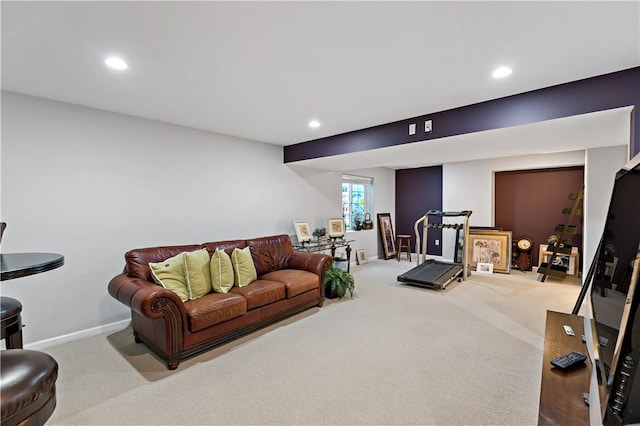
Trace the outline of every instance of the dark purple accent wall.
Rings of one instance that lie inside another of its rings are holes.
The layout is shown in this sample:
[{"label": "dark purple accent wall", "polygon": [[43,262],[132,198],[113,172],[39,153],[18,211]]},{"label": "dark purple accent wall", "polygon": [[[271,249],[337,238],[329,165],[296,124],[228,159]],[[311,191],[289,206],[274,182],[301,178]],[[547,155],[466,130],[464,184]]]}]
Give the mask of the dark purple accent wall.
[{"label": "dark purple accent wall", "polygon": [[[584,166],[547,169],[525,170],[502,172],[495,173],[495,226],[512,231],[513,240],[526,236],[534,241],[533,264],[538,266],[539,244],[547,244],[547,238],[552,234],[558,234],[554,230],[557,225],[566,223],[567,217],[561,213],[563,209],[572,207],[574,202],[568,198],[570,193],[578,193],[584,181]],[[571,225],[578,225],[577,234],[567,237],[575,246],[579,246],[582,254],[582,228],[583,218],[582,214],[572,220]]]},{"label": "dark purple accent wall", "polygon": [[[411,243],[412,249],[414,253],[416,241],[414,227],[416,221],[430,210],[442,210],[443,197],[442,190],[442,166],[397,170],[395,175],[396,181],[396,199],[395,203],[396,219],[396,234],[407,234],[412,236]],[[427,253],[434,255],[442,255],[442,231],[438,229],[430,229],[428,233],[428,240]],[[430,222],[441,222],[435,218],[431,218]],[[435,245],[436,238],[440,241],[440,246]]]},{"label": "dark purple accent wall", "polygon": [[[525,124],[627,106],[640,105],[640,66],[625,70],[475,104],[433,113],[324,138],[291,145],[284,147],[284,163],[308,159],[355,152],[433,139]],[[640,120],[635,120],[633,111],[632,118],[630,157],[640,152],[640,141],[635,140],[635,135],[640,135]],[[433,120],[433,132],[424,133],[424,120]],[[415,135],[408,136],[408,125],[416,122],[417,131]]]}]

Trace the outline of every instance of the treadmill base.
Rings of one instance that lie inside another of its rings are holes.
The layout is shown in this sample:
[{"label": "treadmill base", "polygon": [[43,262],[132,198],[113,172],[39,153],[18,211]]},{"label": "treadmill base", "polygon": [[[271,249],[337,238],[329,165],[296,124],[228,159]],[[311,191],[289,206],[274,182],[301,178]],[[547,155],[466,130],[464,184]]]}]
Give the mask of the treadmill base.
[{"label": "treadmill base", "polygon": [[446,263],[430,259],[399,276],[398,275],[397,280],[404,283],[416,286],[431,288],[438,288],[443,289],[451,282],[462,274],[463,269],[462,264],[456,263]]}]

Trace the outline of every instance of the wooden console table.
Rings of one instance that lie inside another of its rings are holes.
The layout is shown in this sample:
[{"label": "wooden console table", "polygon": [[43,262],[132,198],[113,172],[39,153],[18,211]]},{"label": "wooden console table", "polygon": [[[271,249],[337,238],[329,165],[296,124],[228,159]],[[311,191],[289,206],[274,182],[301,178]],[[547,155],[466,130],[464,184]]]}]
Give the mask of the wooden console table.
[{"label": "wooden console table", "polygon": [[[584,394],[589,392],[592,365],[589,358],[584,365],[568,371],[561,371],[551,365],[550,360],[573,351],[581,352],[587,354],[587,349],[581,338],[584,333],[583,317],[554,311],[547,311],[544,345],[540,400],[538,425],[560,425],[564,426],[579,425],[589,425],[589,408],[584,399]],[[563,326],[568,324],[574,330],[575,336],[566,335]]]}]

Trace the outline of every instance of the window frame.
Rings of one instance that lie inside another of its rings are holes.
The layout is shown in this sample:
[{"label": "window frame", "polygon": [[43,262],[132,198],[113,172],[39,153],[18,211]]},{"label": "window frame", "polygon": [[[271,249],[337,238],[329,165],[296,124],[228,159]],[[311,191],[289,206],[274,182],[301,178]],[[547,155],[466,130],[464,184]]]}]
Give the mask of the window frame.
[{"label": "window frame", "polygon": [[[373,189],[374,179],[370,177],[342,174],[341,185],[341,201],[342,215],[345,221],[345,226],[347,231],[352,231],[356,230],[353,221],[354,213],[359,213],[360,211],[363,215],[363,221],[365,213],[370,213],[373,209]],[[355,204],[353,201],[354,185],[362,185],[365,187],[362,190],[357,192],[361,194],[363,200],[362,207],[354,209]],[[347,189],[345,192],[345,185]]]}]

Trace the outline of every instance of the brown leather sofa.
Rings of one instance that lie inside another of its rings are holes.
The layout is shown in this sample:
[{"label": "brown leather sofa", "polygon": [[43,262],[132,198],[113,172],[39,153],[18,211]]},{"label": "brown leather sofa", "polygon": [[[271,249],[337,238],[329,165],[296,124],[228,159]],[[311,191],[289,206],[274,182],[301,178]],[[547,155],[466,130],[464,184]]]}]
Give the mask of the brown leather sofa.
[{"label": "brown leather sofa", "polygon": [[[109,294],[131,308],[132,326],[136,342],[143,342],[165,361],[169,369],[176,369],[181,360],[215,347],[314,306],[322,306],[324,300],[323,275],[332,265],[332,257],[326,254],[294,251],[288,235],[277,235],[246,240],[211,242],[201,244],[134,249],[125,254],[126,265],[123,272],[112,279],[108,286]],[[153,282],[149,263],[162,261],[183,252],[189,252],[206,248],[211,256],[219,248],[231,255],[234,248],[242,249],[248,246],[259,278],[243,288],[234,286],[228,293],[210,293],[197,299],[184,302],[174,293]]]}]

